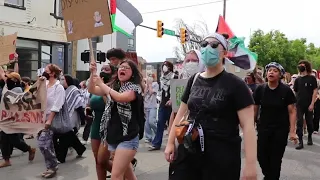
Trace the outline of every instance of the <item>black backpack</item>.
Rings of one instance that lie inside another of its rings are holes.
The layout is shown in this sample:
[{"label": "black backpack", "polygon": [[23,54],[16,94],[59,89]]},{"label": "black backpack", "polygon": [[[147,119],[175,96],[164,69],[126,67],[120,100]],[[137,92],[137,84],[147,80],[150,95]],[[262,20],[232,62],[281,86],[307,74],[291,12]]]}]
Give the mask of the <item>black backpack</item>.
[{"label": "black backpack", "polygon": [[144,136],[144,129],[146,120],[145,116],[144,107],[144,99],[142,95],[139,95],[137,100],[138,104],[137,121],[138,121],[139,129],[139,140],[141,140]]}]

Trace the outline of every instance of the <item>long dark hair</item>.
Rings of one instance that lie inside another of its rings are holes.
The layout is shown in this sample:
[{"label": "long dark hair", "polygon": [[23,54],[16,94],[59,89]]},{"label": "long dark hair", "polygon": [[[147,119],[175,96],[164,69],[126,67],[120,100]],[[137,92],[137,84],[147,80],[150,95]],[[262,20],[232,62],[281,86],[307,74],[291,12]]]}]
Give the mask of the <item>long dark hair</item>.
[{"label": "long dark hair", "polygon": [[[127,60],[122,61],[119,65],[124,64],[122,63],[127,63],[130,67],[132,71],[132,77],[127,81],[133,82],[131,83],[136,84],[140,85],[142,90],[143,90],[143,84],[141,83],[143,83],[142,79],[143,81],[142,75],[139,70],[136,64],[132,61],[127,59]],[[117,87],[120,83],[119,78],[118,80],[118,76],[115,76],[115,78],[113,82],[112,80],[112,85],[115,90],[118,90],[118,87]]]}]

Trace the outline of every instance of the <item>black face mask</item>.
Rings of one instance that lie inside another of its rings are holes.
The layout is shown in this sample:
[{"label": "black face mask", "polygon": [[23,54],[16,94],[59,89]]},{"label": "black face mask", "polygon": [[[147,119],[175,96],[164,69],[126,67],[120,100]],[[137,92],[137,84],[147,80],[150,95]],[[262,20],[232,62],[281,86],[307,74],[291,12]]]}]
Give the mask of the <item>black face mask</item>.
[{"label": "black face mask", "polygon": [[48,73],[47,72],[43,72],[42,76],[46,78],[48,81],[50,77]]},{"label": "black face mask", "polygon": [[104,83],[108,83],[110,80],[112,76],[113,75],[108,73],[102,72],[100,72],[100,77],[103,78]]},{"label": "black face mask", "polygon": [[15,82],[11,79],[7,79],[6,83],[7,85],[8,90],[11,90],[16,87],[16,82]]},{"label": "black face mask", "polygon": [[306,70],[305,66],[298,66],[299,73],[300,72],[304,72]]},{"label": "black face mask", "polygon": [[5,81],[4,80],[0,80],[0,88],[4,88],[5,84]]}]

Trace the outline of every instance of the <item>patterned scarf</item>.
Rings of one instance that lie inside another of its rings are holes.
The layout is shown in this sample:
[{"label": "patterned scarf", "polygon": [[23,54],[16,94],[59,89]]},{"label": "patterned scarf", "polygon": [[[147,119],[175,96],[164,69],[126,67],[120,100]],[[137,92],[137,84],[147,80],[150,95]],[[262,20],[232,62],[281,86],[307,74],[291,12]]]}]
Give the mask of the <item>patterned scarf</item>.
[{"label": "patterned scarf", "polygon": [[163,74],[160,78],[161,88],[164,92],[165,90],[165,97],[169,96],[168,95],[168,91],[170,87],[170,81],[173,77],[174,73],[173,75],[173,72],[169,72],[169,73],[165,75]]},{"label": "patterned scarf", "polygon": [[[128,135],[128,127],[131,120],[132,114],[132,110],[131,103],[129,102],[121,103],[117,102],[117,108],[119,116],[122,123],[123,133],[122,135],[124,136]],[[101,139],[104,144],[107,142],[107,129],[109,121],[111,118],[111,112],[112,108],[115,103],[111,98],[112,97],[108,96],[105,108],[105,110],[102,116],[100,126],[100,133]],[[131,82],[125,82],[120,88],[118,93],[122,93],[128,91],[134,91],[139,94],[143,93],[142,92],[140,85],[134,84]]]},{"label": "patterned scarf", "polygon": [[69,115],[69,117],[71,117],[75,109],[79,108],[79,107],[83,106],[83,101],[80,90],[75,86],[73,84],[66,89],[66,99]]}]

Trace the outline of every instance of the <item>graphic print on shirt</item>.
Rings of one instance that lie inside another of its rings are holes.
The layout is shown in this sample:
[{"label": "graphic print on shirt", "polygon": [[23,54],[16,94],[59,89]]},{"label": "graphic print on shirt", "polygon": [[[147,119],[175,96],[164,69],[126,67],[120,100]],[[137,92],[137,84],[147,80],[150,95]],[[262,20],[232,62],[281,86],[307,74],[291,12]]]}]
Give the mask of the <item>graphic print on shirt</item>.
[{"label": "graphic print on shirt", "polygon": [[195,109],[197,111],[201,110],[201,108],[212,108],[216,109],[221,103],[225,101],[225,99],[226,93],[224,89],[204,86],[195,86],[197,85],[193,86],[190,93],[190,97],[193,99],[197,99],[202,100],[202,103],[195,103],[198,101],[191,101],[193,102],[192,105]]}]

